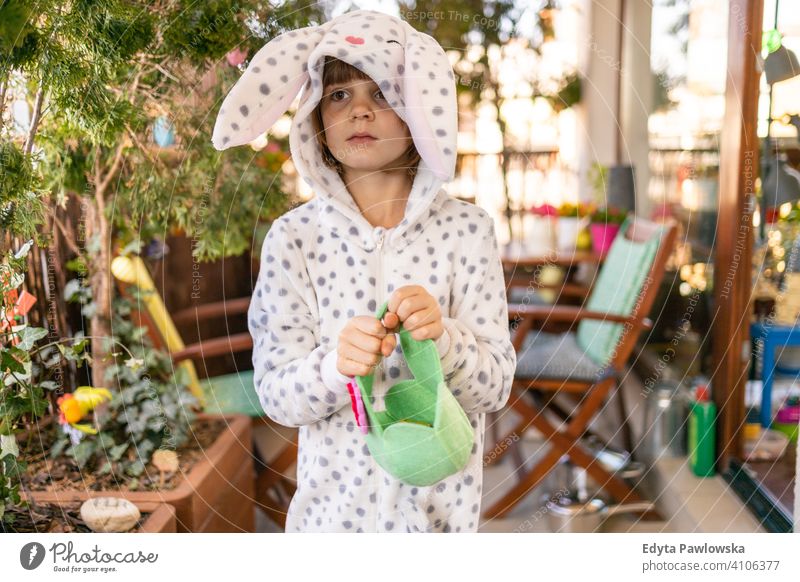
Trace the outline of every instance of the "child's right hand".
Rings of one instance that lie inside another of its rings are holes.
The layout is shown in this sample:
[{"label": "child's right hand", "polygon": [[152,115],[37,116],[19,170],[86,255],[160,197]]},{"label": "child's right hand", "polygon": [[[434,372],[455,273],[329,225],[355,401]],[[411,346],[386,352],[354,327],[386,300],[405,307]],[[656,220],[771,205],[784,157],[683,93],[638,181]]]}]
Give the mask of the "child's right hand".
[{"label": "child's right hand", "polygon": [[350,319],[339,334],[337,352],[337,369],[341,374],[351,377],[369,375],[380,361],[382,356],[389,356],[396,347],[396,338],[392,330],[399,325],[399,318],[395,313],[387,312],[381,322],[371,316],[357,316]]}]

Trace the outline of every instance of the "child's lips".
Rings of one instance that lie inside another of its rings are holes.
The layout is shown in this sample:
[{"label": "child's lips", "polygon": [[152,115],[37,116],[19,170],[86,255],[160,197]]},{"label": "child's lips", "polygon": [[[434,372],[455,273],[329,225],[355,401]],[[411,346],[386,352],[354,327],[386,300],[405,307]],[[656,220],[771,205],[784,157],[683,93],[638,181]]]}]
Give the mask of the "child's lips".
[{"label": "child's lips", "polygon": [[350,143],[370,143],[377,140],[375,137],[369,136],[354,136],[346,140]]}]

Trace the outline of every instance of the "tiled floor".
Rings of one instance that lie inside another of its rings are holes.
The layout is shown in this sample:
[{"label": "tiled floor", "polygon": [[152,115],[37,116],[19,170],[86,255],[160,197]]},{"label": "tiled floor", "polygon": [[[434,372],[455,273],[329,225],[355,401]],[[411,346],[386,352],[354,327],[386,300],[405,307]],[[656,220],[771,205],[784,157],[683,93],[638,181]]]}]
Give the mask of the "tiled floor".
[{"label": "tiled floor", "polygon": [[[673,459],[663,458],[656,463],[646,473],[642,490],[648,500],[654,501],[665,521],[644,521],[632,515],[619,515],[607,519],[599,531],[616,532],[753,532],[764,531],[758,522],[719,476],[703,479],[695,477],[688,468],[685,459]],[[551,532],[541,498],[556,488],[551,477],[526,496],[522,502],[504,519],[481,520],[479,532],[517,532],[522,533]],[[517,481],[512,469],[514,462],[510,454],[503,461],[484,469],[483,508],[488,507]],[[644,398],[637,380],[630,375],[622,387],[634,434],[634,443],[644,427]],[[606,407],[591,425],[592,429],[606,438],[610,438],[613,445],[621,447],[618,428],[620,424],[616,406]],[[523,459],[529,467],[548,447],[532,428],[516,444],[520,446]],[[275,532],[280,530],[258,510],[256,531]],[[516,415],[507,408],[500,420],[501,435],[515,423]],[[491,442],[491,434],[487,426],[487,443]]]}]

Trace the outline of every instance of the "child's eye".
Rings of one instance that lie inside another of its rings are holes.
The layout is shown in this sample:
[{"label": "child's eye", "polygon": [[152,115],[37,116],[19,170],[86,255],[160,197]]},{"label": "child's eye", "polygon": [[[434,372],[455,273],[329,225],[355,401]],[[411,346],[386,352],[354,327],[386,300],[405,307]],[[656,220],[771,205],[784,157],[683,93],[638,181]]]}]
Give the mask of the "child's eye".
[{"label": "child's eye", "polygon": [[332,101],[336,101],[341,100],[336,96],[340,94],[345,95],[347,95],[345,91],[341,89],[340,89],[333,91],[330,95],[330,97]]},{"label": "child's eye", "polygon": [[383,100],[385,100],[385,98],[381,90],[377,91],[375,95],[380,99]]}]

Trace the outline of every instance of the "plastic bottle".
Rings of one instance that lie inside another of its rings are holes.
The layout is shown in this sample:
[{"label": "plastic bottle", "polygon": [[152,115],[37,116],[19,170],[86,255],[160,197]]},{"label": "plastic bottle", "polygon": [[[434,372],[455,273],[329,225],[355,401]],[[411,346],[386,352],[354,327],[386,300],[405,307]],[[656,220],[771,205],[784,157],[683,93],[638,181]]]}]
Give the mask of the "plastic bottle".
[{"label": "plastic bottle", "polygon": [[714,475],[715,469],[716,405],[710,398],[709,390],[707,384],[699,384],[695,390],[695,397],[691,405],[688,433],[689,459],[690,465],[694,474],[701,477],[706,477]]}]

